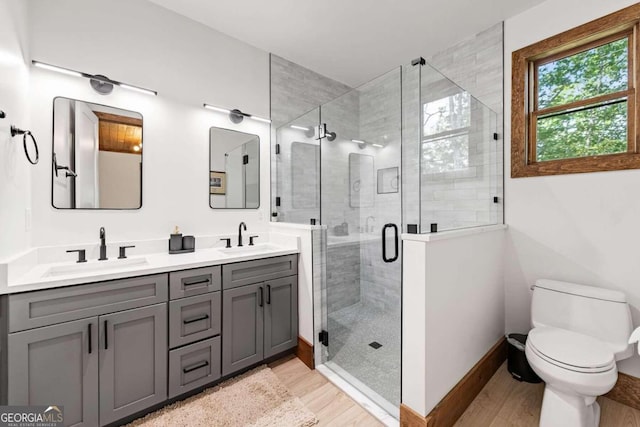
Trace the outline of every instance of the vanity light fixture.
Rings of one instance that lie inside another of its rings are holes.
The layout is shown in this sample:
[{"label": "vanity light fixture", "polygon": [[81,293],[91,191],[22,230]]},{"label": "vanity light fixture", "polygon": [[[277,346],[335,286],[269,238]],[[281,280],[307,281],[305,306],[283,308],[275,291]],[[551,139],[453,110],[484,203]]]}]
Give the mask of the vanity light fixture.
[{"label": "vanity light fixture", "polygon": [[265,123],[271,123],[272,120],[264,118],[245,113],[238,109],[234,109],[232,110],[220,107],[218,107],[208,104],[204,103],[203,106],[204,108],[223,113],[229,114],[229,118],[232,122],[237,124],[242,122],[245,117],[249,118],[253,120]]},{"label": "vanity light fixture", "polygon": [[132,85],[127,84],[110,79],[108,77],[101,75],[94,75],[77,71],[33,60],[32,64],[36,67],[77,77],[89,78],[92,88],[99,93],[105,95],[111,93],[114,86],[133,91],[149,95],[157,96],[157,92],[152,90],[147,89]]}]

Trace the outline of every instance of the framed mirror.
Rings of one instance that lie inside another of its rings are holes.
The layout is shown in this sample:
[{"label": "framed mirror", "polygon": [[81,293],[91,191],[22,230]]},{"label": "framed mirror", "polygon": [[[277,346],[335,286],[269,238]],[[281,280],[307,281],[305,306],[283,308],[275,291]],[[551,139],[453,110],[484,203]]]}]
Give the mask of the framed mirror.
[{"label": "framed mirror", "polygon": [[209,180],[209,197],[210,207],[214,209],[259,209],[260,201],[260,138],[256,135],[221,128],[213,127],[210,130]]},{"label": "framed mirror", "polygon": [[55,97],[54,102],[52,164],[52,206],[57,209],[139,209],[142,205],[143,118],[140,113],[63,97]]}]

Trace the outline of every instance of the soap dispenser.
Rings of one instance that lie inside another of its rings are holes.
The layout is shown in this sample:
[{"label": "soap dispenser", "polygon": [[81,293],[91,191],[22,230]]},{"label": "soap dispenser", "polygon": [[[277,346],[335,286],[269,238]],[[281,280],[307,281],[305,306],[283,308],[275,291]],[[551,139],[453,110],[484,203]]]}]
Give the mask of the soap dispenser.
[{"label": "soap dispenser", "polygon": [[173,234],[170,235],[169,246],[169,251],[171,252],[175,251],[179,251],[183,249],[183,242],[182,235],[179,231],[179,230],[178,226],[175,226]]}]

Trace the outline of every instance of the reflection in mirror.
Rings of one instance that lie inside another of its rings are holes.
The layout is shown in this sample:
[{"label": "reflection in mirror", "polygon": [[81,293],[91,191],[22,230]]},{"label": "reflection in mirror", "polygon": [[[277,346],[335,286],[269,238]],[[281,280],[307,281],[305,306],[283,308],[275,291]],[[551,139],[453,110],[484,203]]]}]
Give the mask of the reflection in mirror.
[{"label": "reflection in mirror", "polygon": [[349,153],[349,174],[350,196],[350,207],[373,207],[375,195],[374,176],[374,157],[370,155],[365,155],[354,153]]},{"label": "reflection in mirror", "polygon": [[259,149],[260,141],[258,136],[241,132],[214,127],[210,128],[210,167],[209,182],[210,208],[249,209],[259,208],[259,190],[260,186],[259,173]]},{"label": "reflection in mirror", "polygon": [[143,120],[141,114],[125,110],[72,99],[57,97],[54,102],[52,205],[59,209],[139,209],[142,203],[142,138]]}]

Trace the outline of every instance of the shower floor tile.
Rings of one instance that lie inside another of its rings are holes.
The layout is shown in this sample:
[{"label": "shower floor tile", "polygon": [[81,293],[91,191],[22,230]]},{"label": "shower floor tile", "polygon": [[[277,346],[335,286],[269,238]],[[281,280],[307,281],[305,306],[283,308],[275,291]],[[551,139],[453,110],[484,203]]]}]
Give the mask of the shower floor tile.
[{"label": "shower floor tile", "polygon": [[[368,386],[394,406],[400,406],[400,312],[395,313],[387,312],[361,302],[350,306],[343,308],[328,315],[329,328],[329,355],[328,360],[332,361],[343,369]],[[374,341],[382,345],[376,349],[369,345]]]}]

